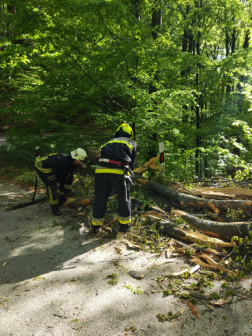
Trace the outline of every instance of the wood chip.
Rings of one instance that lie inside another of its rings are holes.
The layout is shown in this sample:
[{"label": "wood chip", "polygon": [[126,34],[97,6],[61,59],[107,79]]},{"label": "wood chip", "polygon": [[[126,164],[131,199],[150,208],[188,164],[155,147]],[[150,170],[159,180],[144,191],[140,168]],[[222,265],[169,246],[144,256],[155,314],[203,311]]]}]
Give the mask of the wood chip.
[{"label": "wood chip", "polygon": [[203,262],[203,261],[195,257],[196,258],[194,258],[191,260],[192,262],[201,266],[205,268],[214,269],[214,270],[217,269],[213,266]]},{"label": "wood chip", "polygon": [[188,272],[192,274],[196,272],[200,267],[201,266],[197,265],[190,269],[189,268],[185,269],[182,271],[173,273],[173,274],[170,275],[175,276],[176,276],[184,274],[184,273]]},{"label": "wood chip", "polygon": [[217,263],[211,258],[207,256],[203,257],[206,259],[208,263],[221,271],[225,272],[226,273],[230,274],[234,276],[236,276],[236,273],[233,272],[222,266],[221,266]]},{"label": "wood chip", "polygon": [[114,247],[114,248],[118,254],[119,252],[120,256],[122,253],[122,249],[117,247]]},{"label": "wood chip", "polygon": [[175,276],[181,275],[189,271],[188,267],[187,269],[186,269],[182,271],[176,272],[170,275]]},{"label": "wood chip", "polygon": [[197,311],[193,305],[188,299],[187,302],[188,307],[189,307],[196,318],[200,318],[200,317]]},{"label": "wood chip", "polygon": [[169,245],[168,247],[165,251],[165,257],[167,258],[171,258],[169,257],[173,254],[172,253],[176,248],[176,243],[174,239],[172,239],[169,241]]},{"label": "wood chip", "polygon": [[129,248],[135,249],[139,249],[142,247],[138,245],[137,245],[130,241],[124,240],[122,240],[122,243],[126,244]]},{"label": "wood chip", "polygon": [[149,211],[140,215],[143,217],[146,217],[150,215],[154,217],[159,218],[159,219],[162,218],[162,214],[158,212],[153,211]]},{"label": "wood chip", "polygon": [[223,305],[228,304],[232,301],[230,299],[224,298],[220,298],[222,299],[208,301],[208,303],[213,304],[211,305],[221,306],[225,306]]}]

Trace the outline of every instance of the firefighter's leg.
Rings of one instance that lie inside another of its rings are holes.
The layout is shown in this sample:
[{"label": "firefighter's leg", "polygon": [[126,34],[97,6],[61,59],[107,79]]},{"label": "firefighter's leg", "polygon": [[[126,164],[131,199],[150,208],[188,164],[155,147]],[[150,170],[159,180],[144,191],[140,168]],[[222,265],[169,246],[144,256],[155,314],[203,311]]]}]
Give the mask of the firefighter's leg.
[{"label": "firefighter's leg", "polygon": [[47,192],[49,197],[49,201],[51,206],[52,212],[54,215],[59,216],[59,208],[58,199],[57,186],[57,182],[54,174],[52,173],[47,174],[37,170],[39,176],[44,183],[47,188]]},{"label": "firefighter's leg", "polygon": [[61,188],[61,184],[58,191],[58,197],[59,205],[62,206],[63,206],[66,201],[66,197],[64,191],[61,190],[64,188]]},{"label": "firefighter's leg", "polygon": [[113,187],[115,190],[118,197],[118,213],[119,231],[122,232],[127,232],[129,229],[131,221],[131,208],[130,189],[130,185],[129,183],[125,183],[124,179],[120,176],[114,174],[113,179]]},{"label": "firefighter's leg", "polygon": [[63,174],[56,174],[56,178],[59,185],[58,195],[59,205],[63,205],[65,203],[71,192],[72,187],[73,175],[74,174],[61,175]]},{"label": "firefighter's leg", "polygon": [[103,223],[106,210],[107,202],[112,189],[112,185],[107,179],[109,174],[95,174],[95,201],[93,209],[92,218],[92,229],[94,233],[98,232],[100,227]]},{"label": "firefighter's leg", "polygon": [[55,177],[49,179],[48,188],[49,195],[49,199],[53,215],[59,217],[62,215],[59,209],[59,205],[57,187],[57,182]]}]

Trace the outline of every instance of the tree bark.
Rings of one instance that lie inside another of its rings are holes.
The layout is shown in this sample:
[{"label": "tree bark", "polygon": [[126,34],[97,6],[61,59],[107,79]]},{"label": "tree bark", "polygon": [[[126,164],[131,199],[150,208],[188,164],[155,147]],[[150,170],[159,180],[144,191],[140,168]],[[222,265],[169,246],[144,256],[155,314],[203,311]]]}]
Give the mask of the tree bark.
[{"label": "tree bark", "polygon": [[[94,203],[95,199],[95,194],[91,195],[88,195],[86,198],[82,199],[68,198],[65,204],[64,203],[64,207],[75,208],[75,209],[79,207],[85,207],[89,205]],[[115,192],[111,192],[110,197],[116,194],[115,193]]]},{"label": "tree bark", "polygon": [[187,206],[194,207],[198,209],[207,208],[218,214],[219,214],[221,210],[233,209],[234,210],[240,210],[250,214],[252,213],[252,201],[230,200],[224,200],[206,199],[193,196],[181,193],[162,185],[161,184],[149,181],[138,174],[135,174],[134,178],[137,182],[158,193],[179,203],[183,206]]},{"label": "tree bark", "polygon": [[252,222],[245,223],[243,222],[233,222],[229,223],[212,221],[204,219],[197,218],[192,215],[182,211],[177,210],[173,210],[173,213],[177,215],[189,224],[198,229],[202,231],[206,235],[219,238],[230,239],[234,236],[245,237],[249,235],[249,231],[252,231]]},{"label": "tree bark", "polygon": [[94,203],[95,197],[95,195],[88,195],[86,198],[82,199],[68,198],[66,202],[65,204],[64,202],[64,207],[67,207],[77,209],[79,207],[85,207],[89,205]]},{"label": "tree bark", "polygon": [[17,203],[11,203],[6,206],[5,209],[7,211],[18,209],[24,207],[31,205],[36,204],[47,199],[47,196],[42,196],[44,197],[41,197],[32,201],[29,201]]},{"label": "tree bark", "polygon": [[161,229],[162,227],[163,232],[167,234],[180,239],[187,242],[195,243],[200,242],[201,244],[205,244],[209,245],[214,248],[218,247],[219,248],[231,247],[236,245],[235,243],[225,242],[220,239],[214,237],[214,238],[209,237],[200,233],[184,230],[177,227],[175,225],[172,221],[163,220],[159,220],[158,218],[152,216],[148,216],[147,218],[156,223],[156,227],[157,229]]}]

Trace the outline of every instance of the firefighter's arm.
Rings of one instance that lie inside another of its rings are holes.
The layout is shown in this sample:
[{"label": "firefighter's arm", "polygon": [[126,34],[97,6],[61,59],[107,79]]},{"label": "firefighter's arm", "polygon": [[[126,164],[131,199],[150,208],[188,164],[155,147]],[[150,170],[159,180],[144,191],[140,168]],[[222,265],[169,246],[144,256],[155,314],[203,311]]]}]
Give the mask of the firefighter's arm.
[{"label": "firefighter's arm", "polygon": [[132,170],[133,171],[135,167],[137,159],[137,145],[136,143],[132,151],[131,161],[132,160],[129,165]]}]

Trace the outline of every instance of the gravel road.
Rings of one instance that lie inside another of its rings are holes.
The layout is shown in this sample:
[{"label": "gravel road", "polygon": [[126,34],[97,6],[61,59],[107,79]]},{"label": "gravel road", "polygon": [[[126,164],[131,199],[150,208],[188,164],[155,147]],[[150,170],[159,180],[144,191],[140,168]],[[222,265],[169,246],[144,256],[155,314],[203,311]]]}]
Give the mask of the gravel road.
[{"label": "gravel road", "polygon": [[[30,193],[15,186],[0,182],[0,331],[0,336],[33,336],[61,335],[72,336],[113,336],[134,335],[145,336],[180,335],[225,336],[243,335],[252,336],[252,300],[246,299],[220,307],[202,304],[196,306],[200,319],[193,315],[186,302],[172,295],[165,296],[156,278],[179,271],[188,266],[183,256],[176,256],[168,260],[162,255],[158,257],[149,253],[130,249],[116,238],[105,233],[96,235],[90,234],[87,223],[81,221],[71,212],[61,219],[56,220],[51,216],[49,204],[46,202],[11,211],[5,211],[4,206],[6,202],[14,202],[32,197]],[[168,314],[168,312],[179,313],[180,316],[169,321],[159,322],[157,314]],[[134,279],[128,271],[135,271],[144,274],[144,279]],[[251,277],[241,282],[244,289],[251,289]],[[118,279],[116,284],[109,284],[112,274],[116,274]],[[220,291],[220,283],[215,281],[213,290]],[[190,283],[192,279],[184,279],[184,283]]]}]

